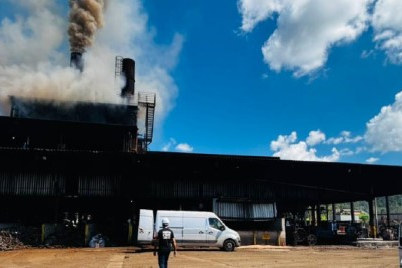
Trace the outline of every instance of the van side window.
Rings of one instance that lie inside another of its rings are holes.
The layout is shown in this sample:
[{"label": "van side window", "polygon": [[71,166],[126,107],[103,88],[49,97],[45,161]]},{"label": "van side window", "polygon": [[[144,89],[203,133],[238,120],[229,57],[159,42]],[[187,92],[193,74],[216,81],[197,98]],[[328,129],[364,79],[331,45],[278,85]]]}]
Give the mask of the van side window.
[{"label": "van side window", "polygon": [[221,230],[223,226],[223,224],[216,218],[209,218],[209,225],[213,228]]}]

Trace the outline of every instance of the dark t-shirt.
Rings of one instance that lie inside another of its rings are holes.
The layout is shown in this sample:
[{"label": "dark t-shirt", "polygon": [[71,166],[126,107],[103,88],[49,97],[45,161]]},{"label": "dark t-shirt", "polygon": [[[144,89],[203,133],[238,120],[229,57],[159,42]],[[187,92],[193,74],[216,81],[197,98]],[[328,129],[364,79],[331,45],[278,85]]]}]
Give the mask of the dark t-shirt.
[{"label": "dark t-shirt", "polygon": [[173,231],[168,228],[164,228],[158,231],[158,245],[159,243],[158,250],[160,252],[169,252],[172,250],[173,246],[173,241],[174,235]]}]

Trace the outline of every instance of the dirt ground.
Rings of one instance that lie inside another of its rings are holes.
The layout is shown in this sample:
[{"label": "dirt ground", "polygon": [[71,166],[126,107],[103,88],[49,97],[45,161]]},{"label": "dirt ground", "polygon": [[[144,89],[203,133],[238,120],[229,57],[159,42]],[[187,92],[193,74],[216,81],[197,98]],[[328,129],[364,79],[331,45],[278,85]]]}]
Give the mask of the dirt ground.
[{"label": "dirt ground", "polygon": [[[225,252],[218,250],[180,249],[176,257],[172,255],[169,261],[169,268],[182,267],[200,268],[229,267],[254,267],[258,268],[273,267],[296,267],[300,268],[307,267],[322,267],[363,268],[376,267],[380,268],[391,267],[399,267],[399,255],[397,247],[368,249],[351,246],[333,246],[293,247],[285,246],[281,247],[273,246],[244,246],[237,249],[233,252]],[[58,249],[23,249],[0,252],[0,267],[11,268],[21,267],[32,268],[69,268],[93,268],[141,268],[157,268],[157,257],[154,257],[152,251],[141,251],[132,247],[107,247],[103,248],[80,248]]]}]

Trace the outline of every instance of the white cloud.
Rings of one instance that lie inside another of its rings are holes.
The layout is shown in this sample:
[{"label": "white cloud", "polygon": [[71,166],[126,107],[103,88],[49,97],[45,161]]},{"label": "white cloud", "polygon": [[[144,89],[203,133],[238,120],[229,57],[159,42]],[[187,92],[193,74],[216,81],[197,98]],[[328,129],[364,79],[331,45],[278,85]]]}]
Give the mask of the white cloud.
[{"label": "white cloud", "polygon": [[[326,139],[325,133],[320,130],[313,130],[315,131],[310,131],[308,137],[303,141],[298,141],[297,134],[294,130],[290,135],[279,135],[277,140],[271,141],[270,145],[270,149],[274,152],[273,156],[281,157],[279,158],[283,159],[309,161],[318,161],[335,162],[340,161],[341,156],[352,156],[367,151],[366,148],[355,146],[365,141],[361,136],[353,137],[349,131],[342,131],[339,137],[333,137]],[[322,151],[331,152],[325,155],[318,153],[319,148]],[[336,147],[328,148],[330,145],[336,145],[343,148],[334,148]],[[353,144],[354,149],[346,147],[350,145]]]},{"label": "white cloud", "polygon": [[378,0],[375,5],[372,17],[372,25],[375,33],[374,40],[377,44],[377,48],[384,50],[390,62],[397,64],[402,64],[402,18],[400,14],[402,14],[402,1],[398,0]]},{"label": "white cloud", "polygon": [[340,156],[340,152],[335,148],[331,148],[331,155],[322,156],[318,156],[316,148],[311,147],[309,144],[313,145],[317,145],[325,140],[325,134],[319,131],[311,131],[307,140],[310,142],[302,141],[297,142],[297,133],[293,132],[288,136],[280,135],[276,141],[272,141],[270,145],[271,150],[274,151],[273,156],[279,157],[282,159],[296,160],[303,161],[316,161],[335,162],[339,160]]},{"label": "white cloud", "polygon": [[351,156],[356,154],[358,152],[356,151],[352,151],[352,150],[348,148],[344,148],[344,149],[339,150],[340,155],[343,156]]},{"label": "white cloud", "polygon": [[288,145],[297,141],[297,134],[294,130],[289,136],[283,135],[278,136],[278,138],[276,141],[272,141],[270,145],[272,151],[277,151],[281,150],[281,148],[286,148]]},{"label": "white cloud", "polygon": [[370,120],[366,125],[367,129],[364,137],[366,142],[371,146],[371,151],[388,152],[402,152],[402,91],[395,96],[395,102],[391,105],[386,106],[382,107],[380,113]]},{"label": "white cloud", "polygon": [[307,137],[306,142],[308,146],[313,146],[318,144],[324,141],[325,141],[325,134],[319,130],[315,130],[317,131],[311,131],[309,132],[309,136]]},{"label": "white cloud", "polygon": [[352,137],[350,132],[348,131],[342,131],[339,137],[333,137],[329,138],[324,142],[328,144],[333,144],[350,143],[355,143],[359,142],[363,140],[363,137],[360,136]]},{"label": "white cloud", "polygon": [[189,144],[185,143],[181,143],[179,144],[174,148],[178,151],[183,152],[192,152],[193,150],[193,146],[192,148]]},{"label": "white cloud", "polygon": [[[369,26],[373,26],[375,48],[384,51],[389,62],[396,64],[402,64],[402,13],[402,0],[358,0],[354,1],[344,0],[338,1],[306,0],[297,1],[285,0],[281,1],[273,0],[238,0],[238,10],[242,17],[241,31],[249,33],[261,22],[268,19],[276,19],[277,27],[269,36],[262,48],[264,61],[275,71],[290,70],[297,78],[308,74],[311,78],[323,70],[332,47],[355,41]],[[271,149],[279,156],[294,159],[315,159],[317,152],[315,146],[320,143],[336,145],[353,144],[366,142],[365,147],[356,147],[354,151],[346,148],[339,151],[339,155],[348,155],[371,151],[386,153],[391,151],[402,152],[402,92],[397,94],[395,103],[383,107],[378,115],[371,119],[367,124],[367,129],[364,137],[360,136],[351,137],[351,133],[345,131],[339,136],[326,139],[322,132],[313,130],[305,141],[296,142],[297,137],[295,132],[288,136],[280,135],[276,141],[271,142]],[[368,48],[361,53],[361,59],[376,55],[375,49]],[[370,161],[378,161],[373,157]]]},{"label": "white cloud", "polygon": [[258,23],[267,19],[271,17],[273,13],[278,12],[283,8],[284,3],[289,2],[285,0],[273,0],[269,1],[265,0],[239,0],[237,5],[239,11],[242,15],[242,23],[241,30],[245,32],[249,32],[253,30],[253,29]]},{"label": "white cloud", "polygon": [[368,159],[367,158],[366,163],[372,164],[376,162],[378,162],[379,158],[372,157]]},{"label": "white cloud", "polygon": [[281,1],[269,0],[264,1],[263,5],[258,0],[241,0],[238,2],[239,10],[243,18],[241,30],[246,31],[251,31],[257,23],[271,17],[273,13],[278,12],[277,24],[277,28],[270,36],[263,46],[262,50],[264,61],[269,65],[271,69],[279,72],[284,69],[291,70],[296,77],[313,74],[324,66],[328,58],[329,51],[332,46],[339,45],[356,40],[361,33],[367,29],[369,17],[367,10],[372,0],[360,0],[352,1],[348,0],[330,1],[314,0],[292,1]]},{"label": "white cloud", "polygon": [[194,148],[189,145],[190,144],[184,143],[177,143],[176,139],[170,138],[168,143],[164,144],[161,150],[166,152],[172,150],[172,147],[174,147],[173,151],[184,152],[192,152]]},{"label": "white cloud", "polygon": [[171,147],[176,145],[177,143],[175,139],[171,138],[170,138],[168,143],[164,144],[161,149],[161,150],[166,152],[169,151],[170,151]]}]

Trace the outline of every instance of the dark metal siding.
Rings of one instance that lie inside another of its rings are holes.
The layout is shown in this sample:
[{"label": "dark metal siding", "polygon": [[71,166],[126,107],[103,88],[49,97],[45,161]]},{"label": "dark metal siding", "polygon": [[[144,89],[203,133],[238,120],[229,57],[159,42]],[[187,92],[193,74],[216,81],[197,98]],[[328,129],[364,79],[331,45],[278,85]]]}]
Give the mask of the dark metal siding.
[{"label": "dark metal siding", "polygon": [[121,178],[117,176],[97,175],[78,175],[78,180],[74,180],[74,176],[67,176],[59,174],[32,172],[0,172],[0,194],[3,195],[28,196],[60,196],[69,195],[84,197],[102,197],[117,196],[121,195]]},{"label": "dark metal siding", "polygon": [[121,186],[120,188],[121,181],[121,177],[112,177],[100,175],[96,175],[84,176],[80,175],[78,182],[78,195],[82,197],[88,197],[101,196],[105,197],[110,196],[117,196],[121,194]]},{"label": "dark metal siding", "polygon": [[0,194],[5,195],[19,195],[24,196],[28,195],[33,196],[56,196],[64,193],[65,177],[49,173],[31,172],[0,172]]},{"label": "dark metal siding", "polygon": [[251,182],[247,183],[241,183],[237,182],[229,183],[220,182],[178,181],[164,181],[154,180],[151,185],[151,195],[156,198],[212,198],[224,196],[224,197],[237,198],[247,198],[257,200],[274,200],[275,195],[272,188],[267,185],[255,184]]},{"label": "dark metal siding", "polygon": [[276,203],[260,203],[238,202],[233,202],[214,200],[213,208],[214,212],[218,215],[223,219],[242,220],[265,220],[277,218]]}]

